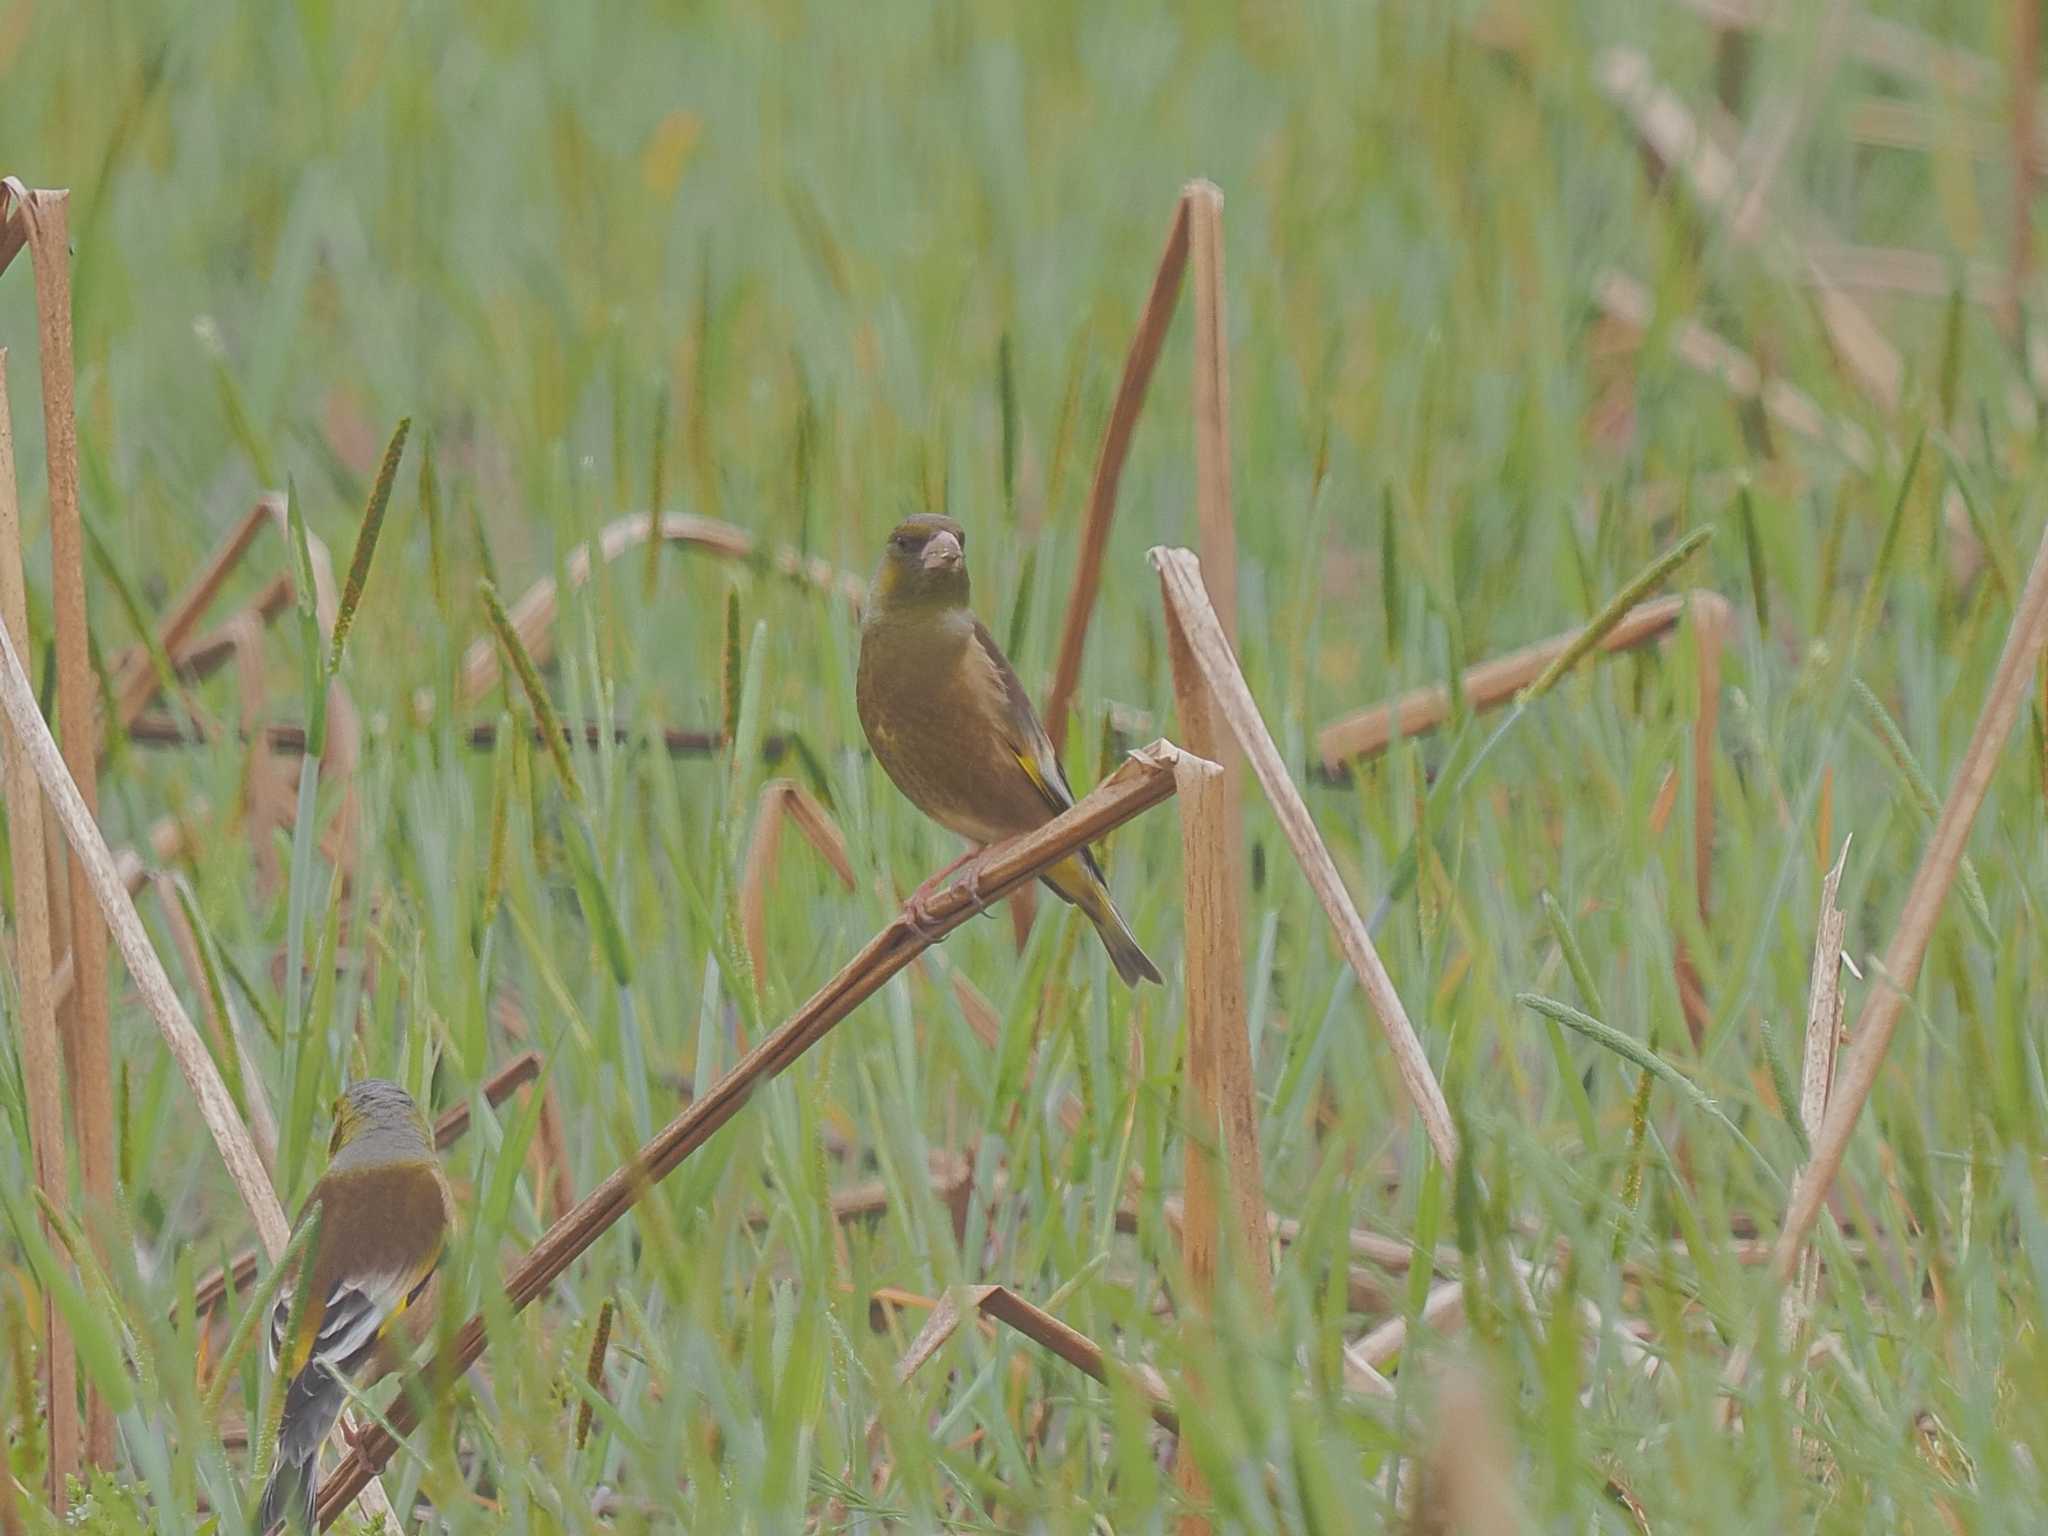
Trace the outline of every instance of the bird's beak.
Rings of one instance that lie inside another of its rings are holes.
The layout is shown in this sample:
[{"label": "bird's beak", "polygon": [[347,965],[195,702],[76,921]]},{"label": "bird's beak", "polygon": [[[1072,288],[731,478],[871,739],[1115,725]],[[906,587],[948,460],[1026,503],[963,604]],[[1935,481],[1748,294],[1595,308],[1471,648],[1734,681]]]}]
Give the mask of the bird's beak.
[{"label": "bird's beak", "polygon": [[929,538],[924,547],[921,561],[923,568],[929,571],[936,571],[957,569],[963,562],[963,550],[958,537],[948,530],[940,530]]}]

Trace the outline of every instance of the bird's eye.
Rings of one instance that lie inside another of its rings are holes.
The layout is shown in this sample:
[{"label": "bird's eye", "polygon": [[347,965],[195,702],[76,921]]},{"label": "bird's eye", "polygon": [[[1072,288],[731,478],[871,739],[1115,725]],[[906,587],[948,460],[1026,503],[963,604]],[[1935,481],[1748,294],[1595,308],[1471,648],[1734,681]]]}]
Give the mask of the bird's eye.
[{"label": "bird's eye", "polygon": [[916,546],[916,540],[913,534],[900,533],[892,536],[890,543],[898,550],[907,552],[913,550]]}]

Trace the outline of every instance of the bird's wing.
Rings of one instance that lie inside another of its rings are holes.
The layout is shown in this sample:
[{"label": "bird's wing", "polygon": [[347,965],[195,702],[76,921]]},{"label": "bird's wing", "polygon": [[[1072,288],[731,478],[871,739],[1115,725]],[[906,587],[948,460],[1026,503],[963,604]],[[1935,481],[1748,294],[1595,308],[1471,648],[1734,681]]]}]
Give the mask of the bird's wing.
[{"label": "bird's wing", "polygon": [[975,641],[997,682],[1000,693],[997,722],[1005,743],[1052,813],[1062,812],[1074,804],[1074,797],[1053,748],[1025,690],[987,628],[977,619],[974,626]]},{"label": "bird's wing", "polygon": [[309,1297],[296,1339],[287,1347],[292,1294],[281,1294],[273,1309],[268,1341],[271,1366],[291,1378],[315,1362],[346,1374],[392,1322],[416,1300],[430,1280],[439,1258],[438,1248],[426,1264],[416,1272],[355,1275],[336,1279],[324,1297]]}]

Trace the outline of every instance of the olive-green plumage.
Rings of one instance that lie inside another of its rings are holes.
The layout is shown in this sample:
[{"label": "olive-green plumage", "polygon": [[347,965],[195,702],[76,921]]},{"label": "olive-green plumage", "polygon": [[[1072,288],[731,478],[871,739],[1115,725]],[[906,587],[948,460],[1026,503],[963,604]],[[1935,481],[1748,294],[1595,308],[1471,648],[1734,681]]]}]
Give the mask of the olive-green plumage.
[{"label": "olive-green plumage", "polygon": [[[288,1278],[273,1309],[266,1350],[271,1365],[286,1384],[273,1472],[258,1505],[256,1529],[267,1532],[279,1523],[310,1530],[315,1520],[318,1450],[348,1398],[345,1382],[364,1378],[393,1363],[392,1330],[426,1295],[446,1241],[451,1203],[427,1121],[414,1100],[397,1083],[368,1078],[351,1086],[335,1106],[329,1166],[310,1194],[295,1226],[303,1228],[317,1208],[321,1223],[311,1251],[301,1257],[306,1279]],[[289,1328],[293,1300],[302,1288],[306,1297],[295,1333]]]},{"label": "olive-green plumage", "polygon": [[[962,527],[950,518],[924,514],[910,518],[891,533],[864,606],[856,696],[859,717],[876,756],[895,785],[926,815],[976,845],[989,845],[1039,828],[1075,802],[1059,762],[1022,686],[994,640],[971,611]],[[1162,980],[1117,911],[1092,854],[1085,847],[1044,873],[1044,883],[1091,919],[1123,981]]]}]

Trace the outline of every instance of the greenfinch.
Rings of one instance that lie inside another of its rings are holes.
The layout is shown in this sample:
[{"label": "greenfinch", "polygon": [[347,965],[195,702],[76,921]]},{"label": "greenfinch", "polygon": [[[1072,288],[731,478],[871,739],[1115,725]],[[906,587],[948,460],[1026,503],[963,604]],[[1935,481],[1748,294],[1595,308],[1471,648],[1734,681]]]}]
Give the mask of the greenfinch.
[{"label": "greenfinch", "polygon": [[450,1193],[436,1155],[432,1130],[413,1098],[395,1082],[368,1078],[351,1086],[336,1104],[328,1168],[312,1190],[294,1228],[303,1228],[317,1207],[321,1224],[311,1250],[298,1261],[311,1269],[298,1329],[287,1339],[298,1276],[286,1277],[272,1313],[266,1349],[272,1371],[287,1381],[272,1475],[259,1503],[256,1530],[268,1533],[282,1521],[312,1530],[317,1492],[317,1454],[348,1398],[345,1384],[375,1362],[388,1365],[387,1335],[428,1289],[446,1243],[451,1217]]},{"label": "greenfinch", "polygon": [[[1075,802],[1058,760],[1023,687],[989,632],[972,612],[962,526],[948,517],[918,514],[902,522],[889,536],[863,608],[856,692],[857,712],[872,749],[891,781],[920,811],[973,844],[968,854],[920,888],[909,903],[912,920],[919,921],[925,894],[976,851],[1041,827]],[[1125,984],[1162,980],[1114,905],[1094,857],[1085,846],[1042,873],[1043,882],[1091,920]]]}]

